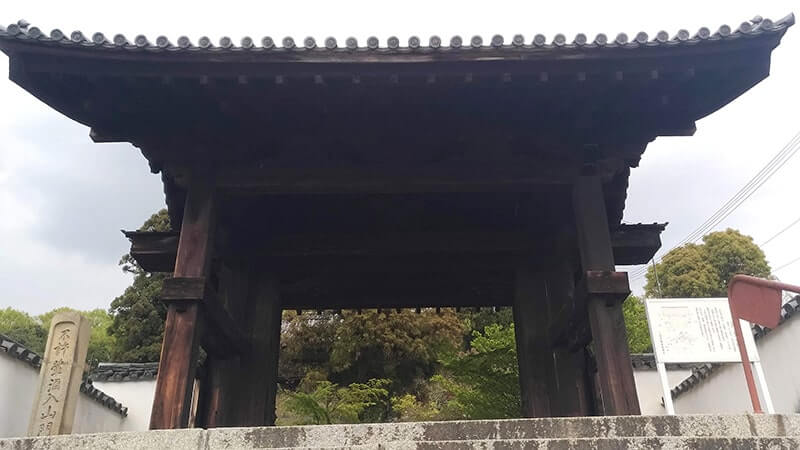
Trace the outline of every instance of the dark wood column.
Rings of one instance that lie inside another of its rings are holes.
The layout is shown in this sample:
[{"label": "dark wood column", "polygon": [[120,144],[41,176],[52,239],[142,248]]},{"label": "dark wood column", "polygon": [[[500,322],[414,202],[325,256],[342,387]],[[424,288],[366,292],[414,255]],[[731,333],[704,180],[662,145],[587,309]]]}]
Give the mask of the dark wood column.
[{"label": "dark wood column", "polygon": [[[170,429],[187,427],[191,405],[192,391],[195,374],[202,324],[201,298],[169,302],[150,424],[150,429]],[[212,249],[212,239],[214,232],[214,189],[210,177],[194,176],[188,189],[174,272],[176,278],[202,279],[206,277],[209,269]]]},{"label": "dark wood column", "polygon": [[515,290],[513,308],[522,405],[522,416],[527,417],[549,417],[551,413],[550,397],[555,388],[553,357],[552,348],[548,334],[549,316],[548,312],[549,306],[546,277],[536,273],[530,267],[519,267],[516,272]]},{"label": "dark wood column", "polygon": [[594,402],[594,394],[591,381],[592,377],[588,371],[586,348],[573,349],[559,346],[554,349],[554,356],[558,389],[558,407],[554,408],[553,415],[558,416],[577,417],[588,416],[596,414]]},{"label": "dark wood column", "polygon": [[[201,427],[209,428],[239,425],[238,403],[242,395],[246,395],[248,386],[242,386],[241,379],[241,357],[246,348],[239,348],[217,353],[213,352],[207,354],[205,364],[206,376],[201,385],[201,401],[198,413]],[[230,315],[232,322],[243,329],[245,321],[248,296],[247,291],[247,285],[248,279],[245,267],[237,263],[221,265],[218,272],[219,286],[219,293],[218,297],[220,304]]]},{"label": "dark wood column", "polygon": [[[577,179],[573,191],[573,203],[583,278],[577,293],[586,297],[586,304],[597,363],[600,395],[602,400],[602,413],[606,415],[628,415],[640,413],[628,347],[622,309],[622,304],[627,286],[627,278],[622,274],[614,273],[615,269],[602,184],[598,176],[582,176]],[[625,289],[617,288],[624,278]]]},{"label": "dark wood column", "polygon": [[237,426],[252,426],[275,425],[275,406],[277,390],[278,360],[280,346],[281,308],[276,279],[269,273],[258,267],[251,269],[248,283],[250,287],[246,312],[246,332],[251,344],[241,358],[241,375],[238,381],[242,395],[238,404],[239,418]]},{"label": "dark wood column", "polygon": [[[572,337],[582,334],[578,330],[564,329],[570,327],[569,321],[563,320],[553,323],[553,317],[573,316],[575,309],[575,294],[573,273],[570,267],[564,267],[561,271],[548,274],[548,297],[550,301],[551,321],[551,335],[560,335],[563,339],[553,344],[553,356],[555,368],[556,391],[551,393],[551,412],[553,416],[587,416],[595,413],[592,400],[593,396],[585,362],[586,356],[583,344],[575,341]],[[555,330],[553,326],[561,326]]]}]

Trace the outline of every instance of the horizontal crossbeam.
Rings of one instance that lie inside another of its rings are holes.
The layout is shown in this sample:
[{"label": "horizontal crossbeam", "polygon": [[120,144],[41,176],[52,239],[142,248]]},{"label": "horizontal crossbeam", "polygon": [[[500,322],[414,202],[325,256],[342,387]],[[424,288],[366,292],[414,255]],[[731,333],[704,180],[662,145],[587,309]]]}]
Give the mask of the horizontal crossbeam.
[{"label": "horizontal crossbeam", "polygon": [[206,316],[209,332],[204,334],[203,346],[208,352],[221,357],[227,357],[241,353],[246,350],[246,340],[241,329],[226,310],[220,303],[215,291],[207,282],[206,278],[193,278],[180,277],[165,279],[159,299],[166,303],[182,303],[199,302]]},{"label": "horizontal crossbeam", "polygon": [[[261,257],[275,259],[290,266],[296,261],[298,266],[308,269],[325,266],[346,271],[350,267],[371,272],[381,271],[380,256],[387,256],[386,261],[395,263],[386,269],[396,270],[402,268],[402,260],[409,260],[409,270],[423,268],[433,270],[437,254],[443,260],[442,267],[462,264],[479,266],[481,261],[490,265],[513,266],[517,261],[514,256],[546,253],[547,242],[521,232],[455,232],[451,233],[387,233],[369,236],[357,235],[309,235],[305,234],[277,236],[258,250]],[[645,225],[621,225],[612,235],[615,262],[619,265],[643,264],[650,260],[661,244],[660,237],[665,225],[651,224]],[[177,248],[178,232],[123,232],[131,242],[131,254],[144,270],[151,272],[169,272],[173,270]],[[413,258],[416,254],[432,258],[419,258],[415,264]],[[469,258],[469,255],[482,255],[481,258]]]}]

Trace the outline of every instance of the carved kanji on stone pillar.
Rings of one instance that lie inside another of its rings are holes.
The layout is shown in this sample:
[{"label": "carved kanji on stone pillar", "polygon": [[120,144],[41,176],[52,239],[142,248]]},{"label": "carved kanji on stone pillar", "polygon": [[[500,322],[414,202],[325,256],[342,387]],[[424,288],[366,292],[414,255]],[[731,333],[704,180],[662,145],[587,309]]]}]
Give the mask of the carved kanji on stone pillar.
[{"label": "carved kanji on stone pillar", "polygon": [[52,319],[39,379],[39,388],[33,407],[28,434],[32,436],[45,436],[71,433],[87,354],[89,338],[89,322],[77,312],[68,311],[56,314]]}]

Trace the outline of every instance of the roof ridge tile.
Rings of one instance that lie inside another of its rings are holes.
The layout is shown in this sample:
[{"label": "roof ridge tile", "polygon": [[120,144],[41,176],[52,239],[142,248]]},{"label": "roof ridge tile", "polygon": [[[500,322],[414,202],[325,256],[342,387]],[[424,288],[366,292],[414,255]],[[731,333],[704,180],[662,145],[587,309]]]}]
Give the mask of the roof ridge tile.
[{"label": "roof ridge tile", "polygon": [[[734,29],[723,23],[713,35],[708,27],[702,27],[693,35],[682,29],[670,40],[666,32],[660,31],[651,38],[642,30],[630,41],[626,33],[618,33],[613,42],[600,33],[590,46],[583,33],[577,33],[574,41],[568,41],[563,34],[557,33],[549,45],[543,35],[537,34],[530,44],[525,44],[522,35],[515,35],[511,41],[513,45],[504,45],[507,39],[501,34],[492,35],[489,46],[483,46],[483,38],[479,35],[472,36],[469,46],[464,47],[462,38],[454,35],[448,49],[482,50],[491,49],[498,51],[544,47],[550,49],[572,49],[607,46],[626,47],[673,45],[711,41],[782,32],[795,23],[794,14],[790,14],[776,21],[757,16]],[[164,51],[185,51],[190,50],[223,51],[275,48],[272,39],[261,41],[262,46],[256,46],[252,38],[245,36],[237,46],[230,37],[222,37],[219,46],[215,46],[208,37],[201,37],[198,47],[194,47],[188,38],[181,36],[176,47],[164,36],[159,36],[153,43],[143,34],[138,34],[131,44],[123,34],[116,34],[111,42],[101,33],[94,33],[90,40],[80,31],[75,31],[68,37],[57,29],[46,36],[38,27],[30,27],[27,21],[20,20],[5,27],[0,26],[0,39],[34,40],[64,45],[79,44],[92,47],[159,50]],[[283,41],[282,50],[302,51],[306,50],[335,51],[378,49],[394,52],[416,50],[433,51],[441,47],[441,40],[436,36],[431,36],[428,46],[423,46],[420,38],[412,36],[405,47],[401,46],[399,40],[393,36],[385,40],[385,47],[380,47],[380,41],[374,37],[368,38],[366,47],[358,47],[355,39],[348,38],[345,48],[335,45],[336,39],[327,37],[324,46],[318,47],[313,36],[305,38],[303,46],[298,46],[292,37],[287,36]]]}]

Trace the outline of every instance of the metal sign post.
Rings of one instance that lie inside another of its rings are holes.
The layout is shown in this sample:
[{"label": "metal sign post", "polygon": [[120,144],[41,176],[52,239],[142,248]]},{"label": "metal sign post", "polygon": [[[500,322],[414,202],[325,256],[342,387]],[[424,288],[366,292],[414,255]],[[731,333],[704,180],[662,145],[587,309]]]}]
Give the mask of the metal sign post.
[{"label": "metal sign post", "polygon": [[[745,320],[770,328],[777,326],[780,320],[781,292],[785,290],[800,293],[800,287],[772,280],[768,280],[740,274],[733,276],[728,285],[728,291],[729,305],[732,317]],[[734,320],[734,325],[745,377],[753,406],[754,412],[761,413],[761,407],[755,385],[753,374],[749,363],[748,350],[744,344],[742,329],[740,321]],[[763,387],[762,392],[766,392],[766,383],[759,363],[756,368]],[[768,403],[768,411],[772,410],[771,399],[765,399]]]}]

